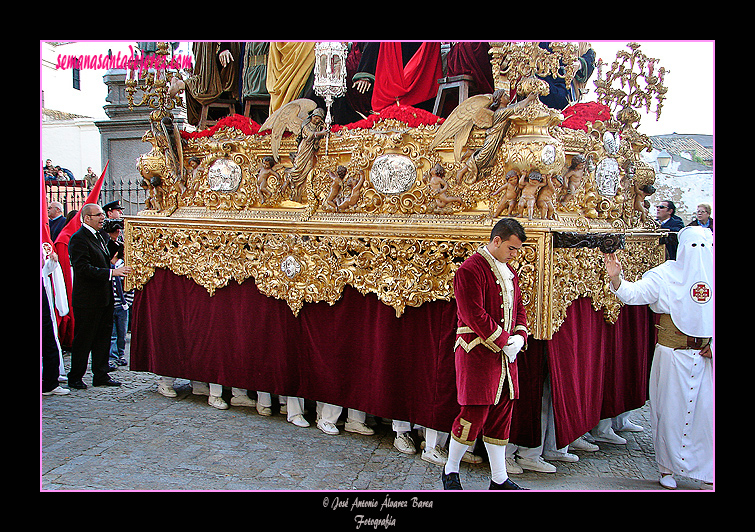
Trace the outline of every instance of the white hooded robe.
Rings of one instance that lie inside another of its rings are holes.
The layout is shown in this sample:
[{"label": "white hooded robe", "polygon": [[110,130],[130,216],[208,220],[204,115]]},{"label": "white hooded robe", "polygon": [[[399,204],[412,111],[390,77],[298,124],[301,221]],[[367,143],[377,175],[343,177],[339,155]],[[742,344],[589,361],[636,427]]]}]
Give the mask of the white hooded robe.
[{"label": "white hooded robe", "polygon": [[[702,357],[697,349],[673,349],[656,343],[651,370],[649,388],[652,430],[657,463],[662,473],[674,473],[705,482],[713,482],[714,468],[714,443],[713,432],[714,398],[712,358]],[[689,336],[712,337],[714,328],[713,311],[714,278],[713,271],[713,236],[711,230],[690,225],[678,233],[679,246],[676,260],[667,261],[645,273],[641,280],[633,283],[623,280],[615,294],[624,304],[637,305],[647,304],[656,313],[670,314],[673,322],[680,331]]]}]

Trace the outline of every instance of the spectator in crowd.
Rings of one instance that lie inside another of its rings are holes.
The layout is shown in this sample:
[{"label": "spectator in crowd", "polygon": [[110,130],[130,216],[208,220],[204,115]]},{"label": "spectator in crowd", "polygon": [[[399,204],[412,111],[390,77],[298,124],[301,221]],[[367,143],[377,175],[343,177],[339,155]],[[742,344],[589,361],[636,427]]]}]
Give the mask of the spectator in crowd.
[{"label": "spectator in crowd", "polygon": [[63,213],[63,204],[57,201],[51,201],[48,206],[48,216],[51,239],[54,242],[60,232],[65,225],[67,221]]},{"label": "spectator in crowd", "polygon": [[713,231],[713,220],[711,216],[712,206],[706,203],[702,203],[697,206],[696,215],[696,219],[691,222],[688,226],[698,226],[705,227]]},{"label": "spectator in crowd", "polygon": [[52,159],[46,159],[45,163],[43,166],[43,171],[45,180],[51,180],[56,179],[57,173],[57,169],[52,163]]},{"label": "spectator in crowd", "polygon": [[[124,292],[122,278],[114,277],[113,282],[114,297],[113,330],[112,328],[109,367],[112,371],[119,366],[128,365],[125,356],[125,346],[129,315],[129,310],[133,297],[133,291]],[[103,236],[107,245],[113,267],[123,265],[123,242],[122,235],[124,227],[122,220],[123,210],[117,199],[103,206],[106,217],[103,227]]]},{"label": "spectator in crowd", "polygon": [[[129,317],[129,309],[133,301],[134,294],[133,290],[124,291],[122,279],[116,276],[113,280],[114,305],[109,366],[110,370],[115,370],[119,366],[128,365],[125,356],[125,348]],[[123,255],[124,246],[122,238],[123,220],[108,218],[104,222],[103,232],[107,235],[105,239],[112,267],[118,267],[124,264]]]},{"label": "spectator in crowd", "polygon": [[87,172],[85,176],[87,183],[90,188],[94,187],[94,186],[99,178],[99,176],[93,172],[92,167],[88,167]]},{"label": "spectator in crowd", "polygon": [[43,169],[44,179],[47,181],[51,180],[64,181],[75,181],[75,178],[73,174],[69,169],[53,164],[51,159],[46,159]]},{"label": "spectator in crowd", "polygon": [[65,222],[64,227],[78,214],[78,209],[74,209],[70,211],[65,216]]},{"label": "spectator in crowd", "polygon": [[57,171],[55,179],[59,181],[75,181],[73,174],[68,170],[64,168],[57,167]]},{"label": "spectator in crowd", "polygon": [[657,220],[660,224],[661,229],[665,229],[675,234],[670,235],[666,243],[666,260],[676,260],[677,242],[676,233],[685,226],[681,218],[675,214],[675,204],[669,200],[664,200],[656,207],[657,211]]}]

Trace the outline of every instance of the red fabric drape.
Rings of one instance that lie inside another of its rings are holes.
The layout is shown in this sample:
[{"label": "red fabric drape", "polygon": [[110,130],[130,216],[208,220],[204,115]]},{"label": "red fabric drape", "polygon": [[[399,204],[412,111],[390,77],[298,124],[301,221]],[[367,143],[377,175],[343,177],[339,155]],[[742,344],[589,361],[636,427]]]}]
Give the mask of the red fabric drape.
[{"label": "red fabric drape", "polygon": [[241,284],[233,283],[219,290],[211,297],[206,290],[189,279],[158,269],[146,286],[135,294],[132,319],[131,369],[171,376],[323,401],[393,419],[408,420],[431,427],[449,427],[457,412],[453,344],[455,340],[456,311],[454,302],[439,301],[416,308],[408,308],[401,318],[396,318],[394,309],[380,302],[374,294],[363,295],[347,285],[341,299],[332,306],[325,303],[306,304],[297,319],[285,302],[261,294],[252,279]]},{"label": "red fabric drape", "polygon": [[381,42],[377,63],[372,100],[372,109],[377,112],[384,108],[394,104],[398,100],[401,105],[413,106],[435,97],[438,89],[437,80],[442,77],[442,68],[439,42],[423,42],[418,50],[404,67],[403,63],[400,42]]},{"label": "red fabric drape", "polygon": [[517,358],[519,397],[514,406],[510,435],[510,441],[515,444],[530,448],[539,446],[541,442],[540,433],[540,416],[542,400],[543,383],[547,373],[547,342],[529,337],[527,351],[520,354]]},{"label": "red fabric drape", "polygon": [[[305,304],[296,318],[284,301],[262,295],[252,280],[218,289],[213,296],[190,279],[159,269],[136,295],[132,315],[131,369],[170,376],[322,401],[392,419],[405,420],[447,432],[459,409],[456,399],[454,345],[457,316],[455,301],[436,301],[407,309],[401,318],[396,318],[394,309],[380,302],[374,294],[363,295],[347,285],[340,300],[331,306],[326,303]],[[600,419],[642,406],[647,396],[648,353],[652,347],[650,311],[645,307],[624,307],[616,325],[606,325],[602,313],[591,308],[589,298],[573,302],[563,325],[551,341],[529,340],[529,350],[518,357],[520,397],[515,406],[512,424],[512,442],[529,447],[539,445],[542,384],[548,367],[551,374],[558,440],[564,446],[595,426]]]},{"label": "red fabric drape", "polygon": [[494,85],[489,52],[491,45],[487,42],[459,42],[452,45],[447,57],[447,63],[448,77],[453,76],[467,74],[472,76],[475,83],[475,93],[485,94],[494,93]]},{"label": "red fabric drape", "polygon": [[551,376],[557,445],[561,447],[569,444],[600,421],[643,406],[648,398],[648,371],[655,341],[655,331],[652,312],[645,306],[623,306],[616,324],[606,324],[602,311],[593,310],[589,298],[580,298],[570,305],[564,322],[548,344],[548,366]]},{"label": "red fabric drape", "polygon": [[41,226],[41,242],[46,243],[52,246],[53,244],[50,232],[48,212],[48,206],[46,196],[43,173],[40,173],[41,197],[41,218],[40,222]]}]

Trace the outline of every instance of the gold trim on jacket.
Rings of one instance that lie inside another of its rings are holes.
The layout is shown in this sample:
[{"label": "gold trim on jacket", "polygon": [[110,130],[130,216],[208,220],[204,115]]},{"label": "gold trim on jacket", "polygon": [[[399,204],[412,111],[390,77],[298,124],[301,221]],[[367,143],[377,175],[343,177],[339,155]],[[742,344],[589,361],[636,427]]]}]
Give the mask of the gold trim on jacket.
[{"label": "gold trim on jacket", "polygon": [[[469,343],[460,336],[466,334],[476,334],[472,327],[464,326],[458,327],[456,332],[457,337],[454,347],[454,351],[460,346],[467,353],[481,344],[494,353],[501,353],[502,370],[495,397],[494,404],[498,404],[502,393],[504,384],[508,377],[509,398],[514,400],[515,392],[510,373],[508,360],[504,352],[495,342],[503,333],[504,329],[509,330],[512,326],[514,302],[506,287],[505,281],[494,259],[485,246],[481,246],[476,252],[485,258],[495,277],[500,290],[500,295],[503,302],[502,306],[503,312],[502,325],[498,325],[495,331],[486,339],[477,336]],[[521,330],[525,331],[525,348],[527,331],[526,327],[518,324],[513,330],[511,334]],[[508,267],[504,263],[503,267]]]}]

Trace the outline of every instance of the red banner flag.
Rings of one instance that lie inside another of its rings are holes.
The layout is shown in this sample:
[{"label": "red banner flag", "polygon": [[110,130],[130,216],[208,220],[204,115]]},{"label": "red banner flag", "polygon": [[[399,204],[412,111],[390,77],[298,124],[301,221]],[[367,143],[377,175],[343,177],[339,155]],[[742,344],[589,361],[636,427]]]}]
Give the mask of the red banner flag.
[{"label": "red banner flag", "polygon": [[[69,306],[72,310],[72,274],[68,249],[68,244],[72,235],[80,228],[82,223],[80,213],[77,213],[62,230],[56,239],[54,243],[55,252],[57,253],[65,282]],[[68,348],[72,347],[74,328],[74,319],[73,312],[69,312],[66,316],[59,317],[58,328],[58,333],[61,346]],[[84,204],[94,203],[98,202],[100,193],[109,161],[105,166],[101,175],[88,195]]]},{"label": "red banner flag", "polygon": [[44,182],[44,178],[41,174],[41,207],[41,241],[43,245],[48,244],[51,248],[53,244],[50,231],[49,224],[48,207]]}]

